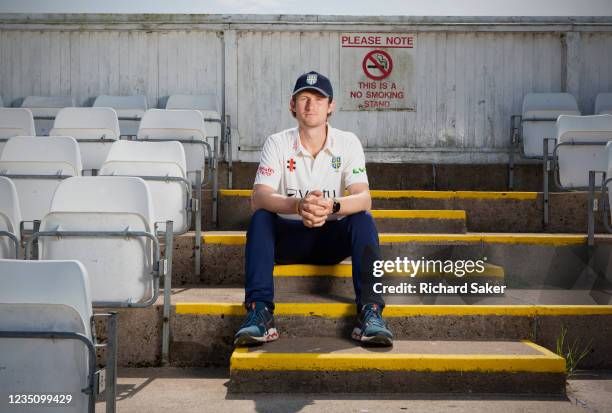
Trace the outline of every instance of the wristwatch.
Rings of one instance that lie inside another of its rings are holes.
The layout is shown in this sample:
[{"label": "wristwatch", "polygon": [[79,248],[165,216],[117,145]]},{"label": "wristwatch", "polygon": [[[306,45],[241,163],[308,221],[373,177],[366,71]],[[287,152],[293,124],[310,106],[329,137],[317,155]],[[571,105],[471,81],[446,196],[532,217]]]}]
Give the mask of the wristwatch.
[{"label": "wristwatch", "polygon": [[333,204],[332,213],[334,214],[338,213],[341,207],[340,201],[339,203],[334,197],[333,199]]}]

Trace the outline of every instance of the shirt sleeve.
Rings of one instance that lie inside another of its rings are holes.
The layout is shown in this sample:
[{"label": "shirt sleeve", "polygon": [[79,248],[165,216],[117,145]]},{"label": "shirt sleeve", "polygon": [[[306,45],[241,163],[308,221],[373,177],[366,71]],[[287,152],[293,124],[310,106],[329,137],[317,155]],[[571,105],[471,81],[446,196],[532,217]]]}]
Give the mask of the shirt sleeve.
[{"label": "shirt sleeve", "polygon": [[254,184],[264,184],[278,190],[280,185],[282,169],[281,166],[281,161],[277,144],[272,137],[268,137],[265,142],[262,151],[259,165],[257,171]]},{"label": "shirt sleeve", "polygon": [[355,135],[351,135],[350,142],[348,146],[349,150],[347,152],[349,155],[343,171],[345,186],[345,188],[355,183],[364,183],[368,184],[368,181],[365,164],[365,155],[360,141]]}]

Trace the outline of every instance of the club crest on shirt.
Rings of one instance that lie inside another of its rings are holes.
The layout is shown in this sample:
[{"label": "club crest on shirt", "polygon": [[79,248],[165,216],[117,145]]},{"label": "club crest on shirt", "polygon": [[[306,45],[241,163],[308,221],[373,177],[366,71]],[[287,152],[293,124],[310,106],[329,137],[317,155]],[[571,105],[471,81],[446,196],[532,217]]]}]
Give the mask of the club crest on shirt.
[{"label": "club crest on shirt", "polygon": [[332,157],[331,162],[332,168],[337,172],[338,172],[341,166],[341,157],[339,156],[335,157]]}]

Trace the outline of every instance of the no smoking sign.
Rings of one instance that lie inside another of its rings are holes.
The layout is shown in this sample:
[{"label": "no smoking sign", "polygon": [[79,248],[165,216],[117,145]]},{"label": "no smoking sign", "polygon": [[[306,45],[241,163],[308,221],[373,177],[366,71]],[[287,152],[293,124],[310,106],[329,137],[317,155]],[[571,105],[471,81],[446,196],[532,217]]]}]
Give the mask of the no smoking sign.
[{"label": "no smoking sign", "polygon": [[393,62],[391,56],[383,50],[375,50],[366,54],[363,60],[362,69],[367,77],[373,80],[381,80],[389,76],[393,68]]},{"label": "no smoking sign", "polygon": [[341,110],[359,111],[364,110],[416,110],[415,75],[416,37],[412,34],[388,33],[342,33],[340,37],[341,47],[340,64],[341,82]]}]

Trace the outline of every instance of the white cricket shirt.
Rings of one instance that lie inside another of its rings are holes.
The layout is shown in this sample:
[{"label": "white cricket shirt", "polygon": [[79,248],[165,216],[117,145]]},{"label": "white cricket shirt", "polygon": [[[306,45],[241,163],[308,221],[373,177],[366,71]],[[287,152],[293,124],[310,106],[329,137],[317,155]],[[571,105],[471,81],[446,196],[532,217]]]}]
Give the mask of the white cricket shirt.
[{"label": "white cricket shirt", "polygon": [[[265,184],[275,189],[278,193],[288,196],[305,197],[309,191],[318,190],[323,191],[324,197],[337,198],[343,196],[345,188],[355,183],[368,183],[365,165],[365,157],[361,143],[355,134],[333,128],[328,125],[328,133],[325,145],[315,159],[303,146],[299,138],[299,127],[288,129],[270,136],[265,141],[254,184]],[[284,218],[293,219],[302,219],[296,214],[278,214]],[[331,217],[327,219],[336,219],[336,217]]]}]

